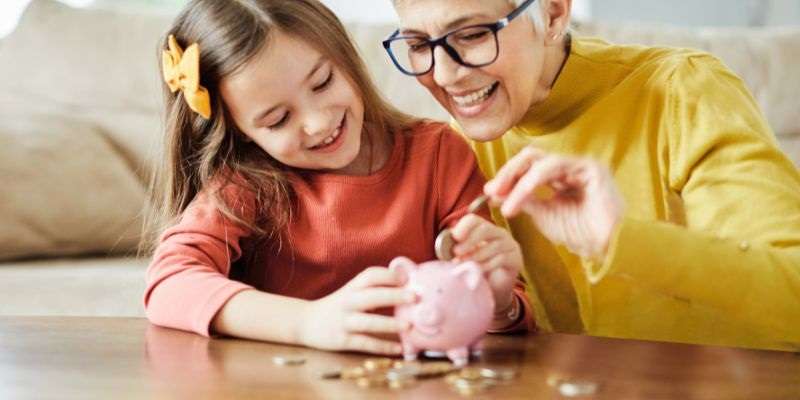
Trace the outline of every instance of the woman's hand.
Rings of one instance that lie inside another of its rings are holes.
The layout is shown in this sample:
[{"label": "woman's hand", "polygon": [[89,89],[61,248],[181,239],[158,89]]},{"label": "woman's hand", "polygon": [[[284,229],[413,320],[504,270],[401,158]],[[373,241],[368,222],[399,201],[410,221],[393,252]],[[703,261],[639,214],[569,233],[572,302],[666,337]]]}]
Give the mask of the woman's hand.
[{"label": "woman's hand", "polygon": [[495,311],[508,309],[514,299],[513,289],[518,275],[523,265],[523,261],[520,248],[509,232],[474,214],[466,214],[452,229],[453,238],[457,243],[453,248],[456,262],[469,260],[477,262],[482,267],[495,299]]},{"label": "woman's hand", "polygon": [[605,257],[611,237],[623,214],[623,201],[608,169],[595,161],[584,158],[575,158],[549,154],[530,145],[507,162],[494,178],[485,185],[485,193],[492,197],[493,202],[501,205],[501,211],[505,217],[512,217],[523,211],[530,215],[541,232],[552,242],[565,245],[569,250],[584,258],[601,259]]},{"label": "woman's hand", "polygon": [[391,355],[401,354],[402,350],[399,342],[376,337],[381,336],[397,337],[397,333],[408,328],[407,324],[400,323],[395,318],[366,312],[375,309],[413,302],[416,300],[415,295],[396,286],[403,284],[393,271],[383,267],[370,267],[359,274],[337,291],[323,298],[308,303],[300,331],[300,343],[310,347],[327,350],[342,350]]}]

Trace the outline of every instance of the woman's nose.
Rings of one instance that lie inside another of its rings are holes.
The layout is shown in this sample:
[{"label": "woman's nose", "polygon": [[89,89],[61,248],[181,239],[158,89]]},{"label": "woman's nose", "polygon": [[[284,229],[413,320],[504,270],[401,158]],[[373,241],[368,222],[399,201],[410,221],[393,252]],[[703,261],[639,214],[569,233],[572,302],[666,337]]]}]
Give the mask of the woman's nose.
[{"label": "woman's nose", "polygon": [[442,87],[446,87],[455,83],[459,78],[458,73],[461,66],[447,53],[445,49],[439,46],[434,51],[434,56],[433,77],[435,82]]}]

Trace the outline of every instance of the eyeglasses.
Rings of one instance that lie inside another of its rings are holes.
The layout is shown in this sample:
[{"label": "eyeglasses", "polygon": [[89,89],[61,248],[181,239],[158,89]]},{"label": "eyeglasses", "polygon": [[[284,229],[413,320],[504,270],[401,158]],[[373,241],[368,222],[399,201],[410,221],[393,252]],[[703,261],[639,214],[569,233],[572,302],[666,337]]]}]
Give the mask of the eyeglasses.
[{"label": "eyeglasses", "polygon": [[420,36],[401,36],[398,29],[390,37],[382,42],[383,45],[396,67],[404,74],[414,76],[424,75],[431,71],[435,64],[434,51],[437,46],[441,46],[454,61],[461,65],[473,68],[481,67],[491,64],[498,58],[499,48],[497,32],[510,24],[512,20],[523,12],[534,0],[527,0],[505,17],[493,23],[476,25],[460,28],[436,39],[430,39]]}]

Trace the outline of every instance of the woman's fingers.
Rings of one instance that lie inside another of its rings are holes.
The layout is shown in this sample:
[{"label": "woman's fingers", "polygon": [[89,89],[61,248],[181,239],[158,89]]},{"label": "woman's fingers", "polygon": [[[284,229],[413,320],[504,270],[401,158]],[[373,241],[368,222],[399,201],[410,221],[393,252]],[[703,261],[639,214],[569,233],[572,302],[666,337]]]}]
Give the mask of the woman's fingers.
[{"label": "woman's fingers", "polygon": [[453,249],[456,256],[461,256],[470,253],[487,242],[500,238],[503,234],[502,228],[497,227],[492,223],[480,217],[473,214],[469,214],[464,217],[453,227],[452,231],[453,237],[457,242]]},{"label": "woman's fingers", "polygon": [[344,350],[356,351],[376,354],[395,355],[402,353],[402,348],[399,342],[381,339],[362,334],[349,334],[345,340]]},{"label": "woman's fingers", "polygon": [[498,172],[495,177],[484,186],[484,192],[496,201],[499,201],[506,197],[508,193],[512,190],[516,183],[528,170],[534,162],[546,155],[543,151],[529,145],[521,151],[505,164]]},{"label": "woman's fingers", "polygon": [[[574,160],[556,156],[549,156],[533,164],[519,180],[503,202],[501,211],[505,217],[514,217],[528,203],[540,201],[537,197],[537,187],[546,185],[551,181],[561,177],[568,173],[569,166]],[[558,199],[558,193],[552,195],[554,199]],[[562,188],[562,190],[571,190],[568,188]]]}]

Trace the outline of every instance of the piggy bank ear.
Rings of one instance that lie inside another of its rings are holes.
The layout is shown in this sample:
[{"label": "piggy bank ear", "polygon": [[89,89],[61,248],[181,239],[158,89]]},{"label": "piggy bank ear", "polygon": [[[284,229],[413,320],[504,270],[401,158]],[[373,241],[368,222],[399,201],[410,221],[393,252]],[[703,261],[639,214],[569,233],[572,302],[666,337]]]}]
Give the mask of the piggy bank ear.
[{"label": "piggy bank ear", "polygon": [[411,260],[405,257],[397,257],[391,261],[389,265],[389,269],[393,271],[401,277],[402,284],[407,283],[412,271],[416,268],[416,264]]},{"label": "piggy bank ear", "polygon": [[458,265],[453,269],[452,273],[457,277],[465,282],[467,286],[470,290],[475,290],[478,286],[482,277],[482,272],[480,266],[474,262],[467,262]]}]

